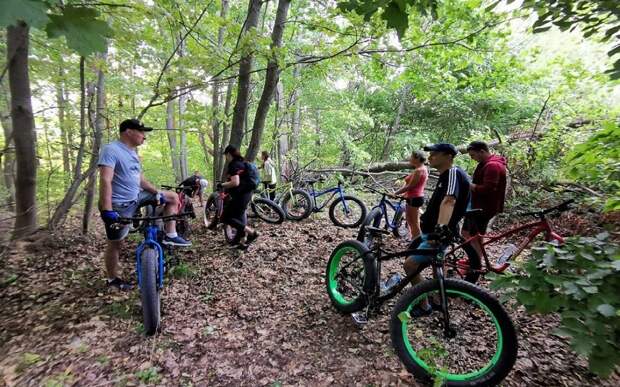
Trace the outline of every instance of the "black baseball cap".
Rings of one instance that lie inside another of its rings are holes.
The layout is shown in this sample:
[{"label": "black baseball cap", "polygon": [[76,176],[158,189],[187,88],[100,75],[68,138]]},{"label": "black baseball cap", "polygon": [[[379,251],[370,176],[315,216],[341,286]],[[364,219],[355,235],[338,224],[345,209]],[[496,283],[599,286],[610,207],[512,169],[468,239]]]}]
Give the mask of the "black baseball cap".
[{"label": "black baseball cap", "polygon": [[456,156],[458,152],[455,146],[451,144],[447,143],[440,143],[436,144],[430,145],[424,147],[423,149],[430,152],[434,151],[446,153]]},{"label": "black baseball cap", "polygon": [[127,119],[120,123],[119,127],[119,131],[122,132],[128,129],[134,129],[146,132],[148,131],[152,131],[154,129],[150,127],[146,127],[137,119]]}]

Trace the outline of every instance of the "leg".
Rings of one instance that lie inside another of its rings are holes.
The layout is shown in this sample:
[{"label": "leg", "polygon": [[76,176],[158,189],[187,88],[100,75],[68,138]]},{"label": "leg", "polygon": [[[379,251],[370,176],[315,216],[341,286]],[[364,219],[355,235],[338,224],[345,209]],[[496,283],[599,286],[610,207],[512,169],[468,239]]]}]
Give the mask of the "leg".
[{"label": "leg", "polygon": [[419,208],[407,205],[406,210],[406,218],[410,229],[411,237],[413,240],[421,234],[420,228],[419,215]]},{"label": "leg", "polygon": [[120,272],[119,257],[120,251],[122,244],[122,240],[108,240],[106,248],[104,253],[104,257],[107,277],[110,279],[118,278]]},{"label": "leg", "polygon": [[270,200],[275,201],[276,191],[276,184],[269,184],[269,196]]},{"label": "leg", "polygon": [[[180,203],[178,196],[175,192],[169,191],[163,191],[166,202],[164,209],[164,216],[174,215],[178,213]],[[168,234],[176,234],[176,221],[172,220],[165,223],[165,232]]]}]

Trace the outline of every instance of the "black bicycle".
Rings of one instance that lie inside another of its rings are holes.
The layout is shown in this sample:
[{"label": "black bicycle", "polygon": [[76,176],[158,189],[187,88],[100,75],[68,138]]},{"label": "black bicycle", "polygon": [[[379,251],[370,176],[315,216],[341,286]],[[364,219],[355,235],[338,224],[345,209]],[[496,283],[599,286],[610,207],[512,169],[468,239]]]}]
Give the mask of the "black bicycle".
[{"label": "black bicycle", "polygon": [[[399,294],[415,276],[428,267],[432,267],[433,279],[426,280],[407,290],[397,301],[391,314],[390,325],[391,338],[395,351],[407,370],[423,381],[438,380],[449,386],[496,386],[508,375],[516,360],[518,345],[516,331],[509,315],[497,299],[484,289],[463,280],[444,278],[444,252],[453,238],[448,235],[433,235],[438,247],[431,249],[418,249],[419,241],[414,241],[407,250],[391,253],[384,250],[381,236],[389,234],[388,230],[372,227],[366,228],[376,242],[372,250],[357,240],[349,240],[341,243],[334,249],[328,261],[325,278],[327,292],[332,303],[339,312],[357,314],[357,322],[367,322],[368,316],[379,311],[382,304]],[[393,287],[382,290],[380,284],[382,262],[399,257],[407,257],[413,255],[429,256],[430,262],[404,278]],[[427,301],[432,306],[430,310],[423,308]],[[421,309],[428,312],[418,313]]]}]

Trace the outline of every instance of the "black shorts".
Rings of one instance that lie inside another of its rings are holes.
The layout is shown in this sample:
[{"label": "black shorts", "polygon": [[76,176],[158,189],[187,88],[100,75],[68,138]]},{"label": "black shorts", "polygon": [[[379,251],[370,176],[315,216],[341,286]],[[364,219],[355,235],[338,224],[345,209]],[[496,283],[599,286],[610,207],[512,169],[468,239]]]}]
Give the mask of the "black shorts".
[{"label": "black shorts", "polygon": [[245,225],[247,222],[245,215],[246,210],[251,200],[252,196],[252,192],[236,192],[233,194],[231,194],[229,201],[225,203],[222,216],[222,222],[226,224],[231,224]]},{"label": "black shorts", "polygon": [[413,198],[408,198],[406,201],[409,206],[418,208],[422,206],[424,203],[424,197],[417,197]]},{"label": "black shorts", "polygon": [[[121,217],[133,217],[137,209],[142,206],[147,202],[151,202],[156,200],[156,194],[145,191],[141,191],[136,200],[120,203],[112,203],[112,209],[118,212]],[[113,228],[111,225],[104,222],[107,239],[111,241],[117,241],[125,239],[129,232],[129,225],[116,225]]]},{"label": "black shorts", "polygon": [[489,216],[485,214],[477,214],[474,216],[467,216],[464,221],[463,228],[465,230],[471,235],[478,233],[482,234],[486,234],[487,228],[489,223],[493,216]]}]

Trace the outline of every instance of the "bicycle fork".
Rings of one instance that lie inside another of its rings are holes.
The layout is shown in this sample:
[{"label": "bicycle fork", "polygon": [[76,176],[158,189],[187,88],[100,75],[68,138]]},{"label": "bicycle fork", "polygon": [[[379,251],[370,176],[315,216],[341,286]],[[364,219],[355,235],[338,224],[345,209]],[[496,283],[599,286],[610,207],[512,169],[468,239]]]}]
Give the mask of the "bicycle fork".
[{"label": "bicycle fork", "polygon": [[436,267],[435,271],[439,284],[440,298],[440,302],[442,310],[443,317],[444,333],[445,337],[449,338],[453,338],[456,334],[455,330],[451,328],[450,323],[450,318],[448,310],[448,302],[447,295],[445,287],[443,271],[443,267]]}]

